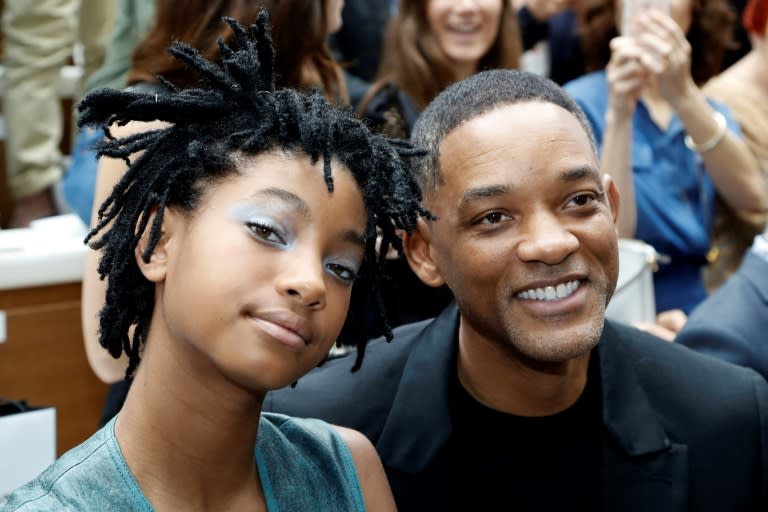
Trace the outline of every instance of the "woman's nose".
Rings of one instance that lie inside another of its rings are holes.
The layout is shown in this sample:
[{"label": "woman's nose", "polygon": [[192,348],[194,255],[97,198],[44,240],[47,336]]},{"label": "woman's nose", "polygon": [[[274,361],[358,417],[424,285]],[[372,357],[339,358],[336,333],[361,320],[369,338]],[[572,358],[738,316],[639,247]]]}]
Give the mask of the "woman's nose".
[{"label": "woman's nose", "polygon": [[311,263],[306,259],[298,259],[292,263],[289,263],[279,277],[277,283],[278,291],[282,294],[288,296],[297,301],[304,307],[315,309],[319,309],[325,306],[326,296],[325,273],[321,262]]}]

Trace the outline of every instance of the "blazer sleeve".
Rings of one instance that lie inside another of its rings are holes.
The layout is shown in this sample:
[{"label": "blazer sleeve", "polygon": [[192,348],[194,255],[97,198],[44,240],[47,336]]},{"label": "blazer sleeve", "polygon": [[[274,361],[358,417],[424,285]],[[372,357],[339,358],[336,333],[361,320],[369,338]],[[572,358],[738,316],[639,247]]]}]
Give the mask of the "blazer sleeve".
[{"label": "blazer sleeve", "polygon": [[728,326],[711,323],[707,325],[701,325],[689,321],[691,325],[686,325],[675,339],[676,343],[683,345],[695,351],[742,366],[754,369],[768,380],[768,362],[755,346],[741,333]]},{"label": "blazer sleeve", "polygon": [[761,498],[762,502],[759,510],[768,510],[768,382],[760,377],[756,375],[753,380],[755,390],[756,402],[760,436],[759,447],[762,465],[762,472],[760,485],[761,489]]}]

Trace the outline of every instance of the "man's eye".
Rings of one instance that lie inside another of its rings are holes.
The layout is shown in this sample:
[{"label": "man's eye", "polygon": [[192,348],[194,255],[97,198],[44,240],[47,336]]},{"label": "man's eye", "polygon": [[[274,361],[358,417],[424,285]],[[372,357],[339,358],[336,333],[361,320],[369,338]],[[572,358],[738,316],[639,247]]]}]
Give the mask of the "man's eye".
[{"label": "man's eye", "polygon": [[284,244],[285,242],[281,236],[276,231],[273,227],[265,224],[250,222],[248,225],[249,229],[259,238],[271,243]]},{"label": "man's eye", "polygon": [[578,206],[584,206],[594,202],[599,198],[595,194],[591,193],[585,193],[572,197],[571,202]]},{"label": "man's eye", "polygon": [[504,220],[507,216],[500,212],[492,212],[487,214],[480,219],[480,223],[487,224],[496,224]]}]

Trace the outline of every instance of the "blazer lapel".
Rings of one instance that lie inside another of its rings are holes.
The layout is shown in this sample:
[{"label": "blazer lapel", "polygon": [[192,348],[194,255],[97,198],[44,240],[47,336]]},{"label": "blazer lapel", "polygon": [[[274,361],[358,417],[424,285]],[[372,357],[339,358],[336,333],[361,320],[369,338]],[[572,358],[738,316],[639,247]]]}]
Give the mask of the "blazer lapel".
[{"label": "blazer lapel", "polygon": [[605,330],[598,347],[603,395],[603,420],[607,435],[603,437],[601,486],[602,490],[602,509],[607,512],[618,510],[625,512],[639,511],[670,512],[686,511],[688,506],[687,486],[688,476],[687,446],[671,442],[651,407],[640,380],[634,368],[630,354],[622,347],[618,332],[611,327],[610,322],[606,322]]},{"label": "blazer lapel", "polygon": [[[421,496],[432,496],[430,503],[404,501],[399,503],[400,510],[425,510],[424,506],[432,510],[452,510],[455,503],[454,494],[450,491],[455,488],[455,468],[452,455],[446,446],[452,432],[452,423],[450,418],[448,389],[451,373],[455,367],[458,320],[458,310],[453,304],[426,327],[418,337],[405,365],[398,389],[376,447],[386,469],[393,490],[397,496],[412,496],[415,501]],[[434,508],[442,500],[442,506]]]}]

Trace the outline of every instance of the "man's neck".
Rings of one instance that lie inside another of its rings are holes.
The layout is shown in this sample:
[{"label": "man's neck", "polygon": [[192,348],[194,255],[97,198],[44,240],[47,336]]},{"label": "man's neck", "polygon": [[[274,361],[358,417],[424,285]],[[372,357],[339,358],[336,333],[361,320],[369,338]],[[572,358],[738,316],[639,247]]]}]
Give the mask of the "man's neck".
[{"label": "man's neck", "polygon": [[511,346],[485,339],[473,340],[470,344],[460,339],[457,369],[460,383],[472,397],[488,407],[507,413],[522,416],[548,416],[565,410],[576,402],[586,386],[590,352],[561,363],[545,363],[529,360]]}]

